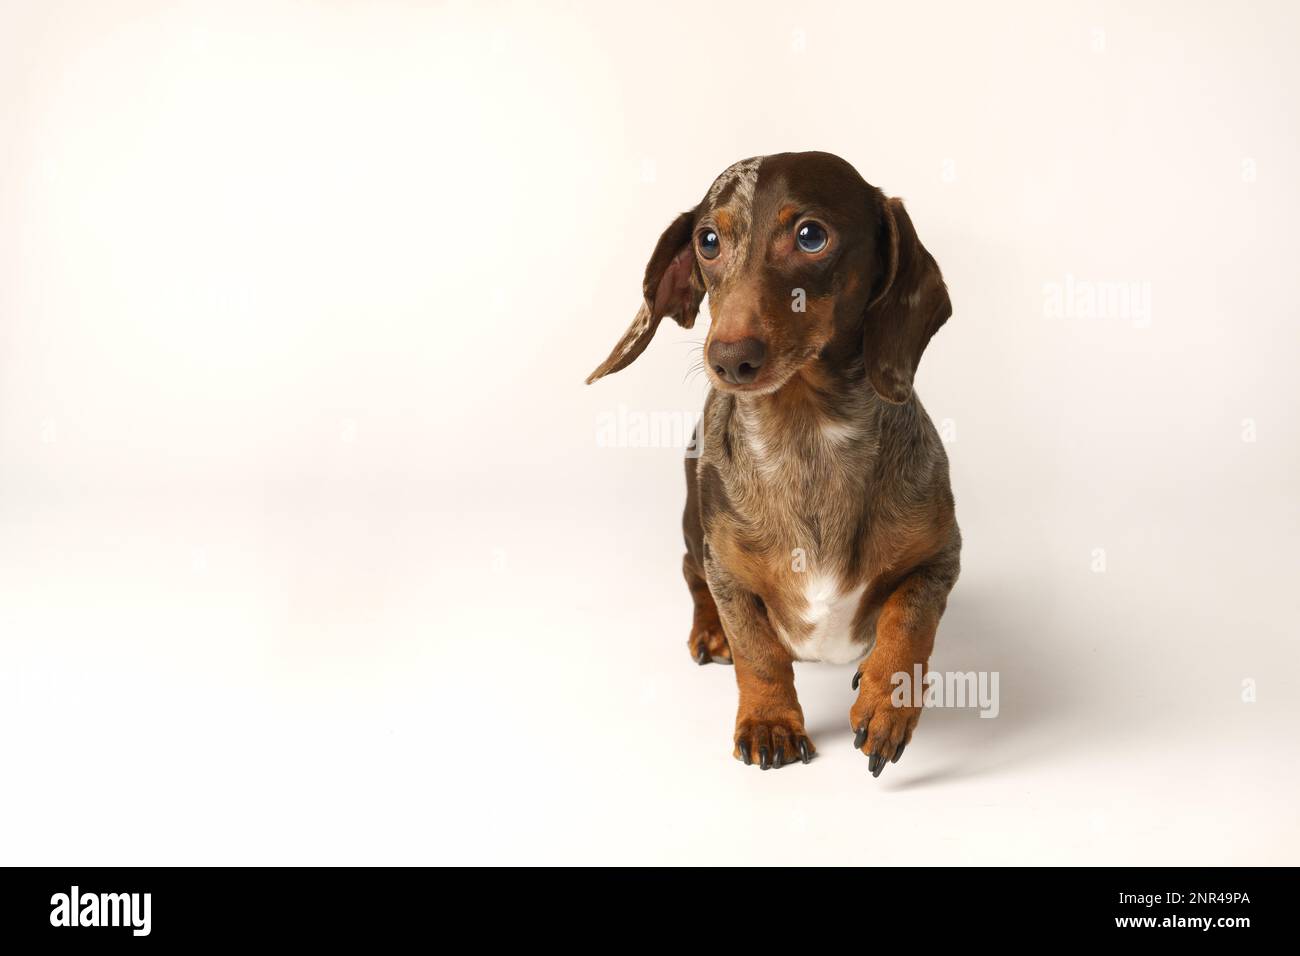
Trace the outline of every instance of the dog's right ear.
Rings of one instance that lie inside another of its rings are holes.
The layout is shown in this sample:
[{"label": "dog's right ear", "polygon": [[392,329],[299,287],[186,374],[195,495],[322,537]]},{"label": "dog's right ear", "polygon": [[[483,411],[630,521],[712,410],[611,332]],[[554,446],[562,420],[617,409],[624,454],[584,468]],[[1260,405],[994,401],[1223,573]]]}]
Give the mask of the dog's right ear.
[{"label": "dog's right ear", "polygon": [[632,323],[607,358],[585,381],[590,384],[608,374],[624,368],[637,358],[647,347],[663,317],[670,316],[683,328],[692,328],[705,291],[693,246],[695,211],[681,213],[662,234],[647,265],[643,283],[643,302]]}]

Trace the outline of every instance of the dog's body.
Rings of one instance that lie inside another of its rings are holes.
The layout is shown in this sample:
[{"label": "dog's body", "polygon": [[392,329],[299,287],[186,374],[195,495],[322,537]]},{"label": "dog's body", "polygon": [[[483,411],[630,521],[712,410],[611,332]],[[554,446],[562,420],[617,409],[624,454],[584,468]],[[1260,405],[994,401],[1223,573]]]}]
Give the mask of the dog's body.
[{"label": "dog's body", "polygon": [[740,695],[733,753],[765,768],[812,756],[793,682],[793,660],[845,663],[865,657],[853,682],[859,693],[849,717],[874,774],[901,755],[919,717],[919,708],[892,704],[892,675],[926,667],[940,615],[959,572],[960,542],[942,442],[910,386],[921,351],[952,311],[938,267],[920,243],[901,204],[865,183],[845,161],[823,153],[781,154],[737,163],[716,180],[703,201],[666,230],[646,270],[644,305],[620,344],[588,381],[627,365],[645,348],[664,314],[689,328],[707,291],[714,319],[704,348],[712,383],[698,437],[699,458],[688,458],[684,572],[696,606],[688,647],[697,661],[735,662]]}]

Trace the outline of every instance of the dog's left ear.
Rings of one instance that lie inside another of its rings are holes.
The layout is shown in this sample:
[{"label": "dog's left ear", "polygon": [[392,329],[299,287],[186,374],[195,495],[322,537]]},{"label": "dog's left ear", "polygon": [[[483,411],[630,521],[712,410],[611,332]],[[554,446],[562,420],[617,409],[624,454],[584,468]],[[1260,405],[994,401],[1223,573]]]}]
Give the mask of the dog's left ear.
[{"label": "dog's left ear", "polygon": [[670,316],[683,328],[692,328],[705,292],[703,280],[697,265],[693,244],[695,211],[681,213],[662,234],[646,267],[643,283],[643,302],[632,323],[607,358],[585,381],[589,384],[610,373],[626,367],[645,350],[663,317]]},{"label": "dog's left ear", "polygon": [[884,198],[882,206],[883,223],[879,246],[881,250],[881,286],[867,307],[864,328],[863,351],[868,376],[874,390],[883,400],[896,404],[906,403],[911,396],[913,379],[922,354],[932,336],[952,314],[951,302],[937,263],[921,243],[900,199]]}]

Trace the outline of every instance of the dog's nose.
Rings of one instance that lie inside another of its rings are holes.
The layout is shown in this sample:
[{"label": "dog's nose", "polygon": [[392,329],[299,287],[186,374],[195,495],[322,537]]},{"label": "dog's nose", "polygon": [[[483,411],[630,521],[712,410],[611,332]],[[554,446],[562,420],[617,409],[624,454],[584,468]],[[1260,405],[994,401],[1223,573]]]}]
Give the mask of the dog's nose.
[{"label": "dog's nose", "polygon": [[732,384],[745,384],[754,381],[763,364],[766,353],[765,342],[753,337],[748,337],[735,342],[714,341],[709,347],[709,361],[715,373],[726,382]]}]

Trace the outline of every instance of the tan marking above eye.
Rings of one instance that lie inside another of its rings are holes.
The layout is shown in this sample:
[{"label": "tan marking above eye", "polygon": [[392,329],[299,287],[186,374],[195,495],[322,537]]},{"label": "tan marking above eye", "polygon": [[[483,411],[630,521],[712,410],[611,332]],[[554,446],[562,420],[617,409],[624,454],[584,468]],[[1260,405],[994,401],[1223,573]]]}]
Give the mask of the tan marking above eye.
[{"label": "tan marking above eye", "polygon": [[733,229],[734,221],[731,213],[726,210],[718,210],[714,216],[718,229],[725,234],[730,235]]},{"label": "tan marking above eye", "polygon": [[780,210],[777,217],[779,224],[783,227],[789,226],[799,215],[799,207],[795,205],[787,205]]}]

